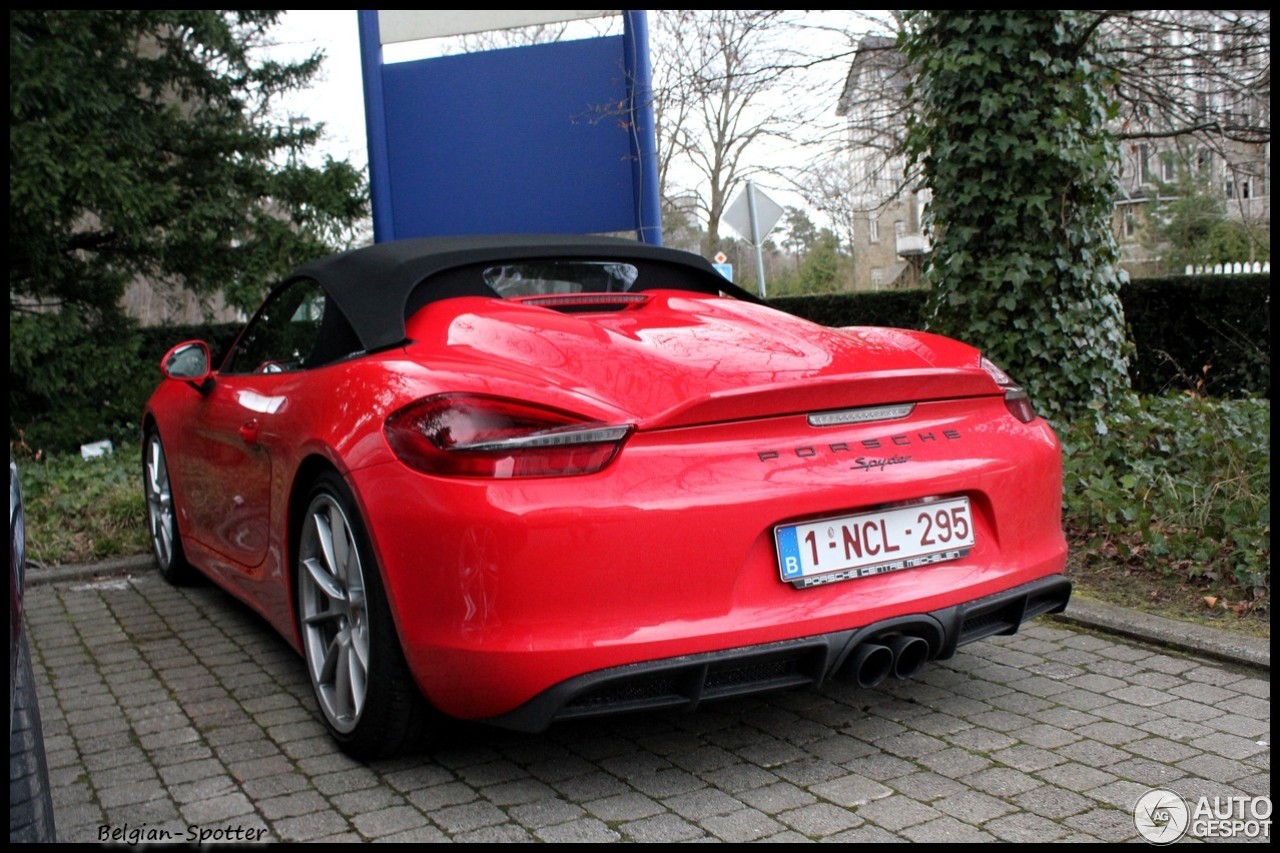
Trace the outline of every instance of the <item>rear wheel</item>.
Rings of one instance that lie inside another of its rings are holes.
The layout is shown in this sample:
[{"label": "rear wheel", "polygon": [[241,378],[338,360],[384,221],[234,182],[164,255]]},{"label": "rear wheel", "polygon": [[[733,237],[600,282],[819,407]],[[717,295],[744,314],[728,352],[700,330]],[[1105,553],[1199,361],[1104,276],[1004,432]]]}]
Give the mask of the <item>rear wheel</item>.
[{"label": "rear wheel", "polygon": [[176,585],[188,583],[194,578],[194,572],[186,561],[176,519],[176,513],[167,460],[158,432],[151,430],[148,434],[144,445],[143,476],[148,518],[148,531],[156,564],[163,576],[170,582]]},{"label": "rear wheel", "polygon": [[431,735],[437,725],[436,717],[415,686],[398,640],[376,563],[364,528],[346,484],[336,474],[326,473],[313,486],[298,539],[296,574],[299,628],[305,660],[317,700],[330,732],[346,753],[362,760],[383,757],[409,750]]}]

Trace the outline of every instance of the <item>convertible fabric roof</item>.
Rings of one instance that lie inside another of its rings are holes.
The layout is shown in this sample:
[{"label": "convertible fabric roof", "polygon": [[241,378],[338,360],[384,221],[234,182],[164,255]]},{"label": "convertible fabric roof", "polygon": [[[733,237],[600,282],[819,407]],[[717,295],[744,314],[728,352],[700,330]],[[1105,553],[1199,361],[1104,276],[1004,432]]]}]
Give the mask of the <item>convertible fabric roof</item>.
[{"label": "convertible fabric roof", "polygon": [[[678,273],[666,285],[709,294],[725,293],[748,301],[758,301],[753,295],[723,279],[706,260],[694,254],[619,238],[573,235],[514,235],[498,236],[429,237],[388,242],[325,257],[301,267],[287,279],[310,278],[317,281],[349,321],[366,352],[400,344],[405,338],[406,305],[421,283],[436,274],[470,265],[550,259],[626,261]],[[429,281],[427,293],[414,296],[415,307],[452,296],[469,295],[498,296],[478,275],[461,286],[456,276],[443,277],[435,294]]]}]

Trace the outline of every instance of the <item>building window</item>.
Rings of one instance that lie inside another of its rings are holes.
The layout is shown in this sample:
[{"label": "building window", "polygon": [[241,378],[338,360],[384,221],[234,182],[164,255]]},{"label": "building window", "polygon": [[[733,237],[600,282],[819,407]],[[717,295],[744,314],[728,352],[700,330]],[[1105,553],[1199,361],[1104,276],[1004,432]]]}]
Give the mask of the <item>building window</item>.
[{"label": "building window", "polygon": [[1176,179],[1176,168],[1173,155],[1165,153],[1161,158],[1161,181],[1165,183],[1173,183]]},{"label": "building window", "polygon": [[1137,229],[1136,216],[1132,210],[1125,210],[1123,218],[1123,233],[1126,238],[1133,238],[1136,234]]},{"label": "building window", "polygon": [[1138,177],[1140,184],[1148,184],[1150,181],[1149,166],[1150,156],[1150,145],[1143,143],[1138,146]]},{"label": "building window", "polygon": [[874,213],[869,216],[868,232],[869,234],[869,242],[874,243],[879,242],[880,237],[879,233],[878,218]]},{"label": "building window", "polygon": [[900,220],[895,220],[894,225],[894,230],[895,236],[900,238],[906,234],[906,226],[904,221]]},{"label": "building window", "polygon": [[883,270],[879,267],[871,269],[871,282],[873,289],[879,290],[883,283]]}]

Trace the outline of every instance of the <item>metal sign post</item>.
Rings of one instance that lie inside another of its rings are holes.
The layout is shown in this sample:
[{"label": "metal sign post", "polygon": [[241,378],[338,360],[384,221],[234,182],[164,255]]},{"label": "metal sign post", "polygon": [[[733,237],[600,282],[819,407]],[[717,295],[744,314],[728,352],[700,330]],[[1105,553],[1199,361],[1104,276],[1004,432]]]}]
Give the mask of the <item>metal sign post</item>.
[{"label": "metal sign post", "polygon": [[772,231],[784,213],[783,208],[761,191],[757,190],[752,182],[748,181],[744,192],[739,195],[729,207],[723,217],[723,221],[751,242],[756,248],[756,254],[759,295],[764,298],[766,294],[762,247],[765,236]]},{"label": "metal sign post", "polygon": [[753,182],[747,182],[746,190],[750,220],[751,240],[756,250],[756,258],[759,294],[763,299],[766,295],[766,286],[762,250],[762,236],[760,232],[756,201],[756,194]]}]

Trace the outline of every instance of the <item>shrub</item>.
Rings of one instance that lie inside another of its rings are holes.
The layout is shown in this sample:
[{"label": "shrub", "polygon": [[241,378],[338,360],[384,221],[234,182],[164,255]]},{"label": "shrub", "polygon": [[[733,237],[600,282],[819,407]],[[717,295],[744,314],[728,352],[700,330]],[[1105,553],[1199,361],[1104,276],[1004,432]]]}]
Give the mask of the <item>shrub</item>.
[{"label": "shrub", "polygon": [[216,365],[234,340],[242,324],[214,324],[140,328],[123,318],[109,325],[85,323],[75,310],[58,313],[10,315],[10,436],[34,450],[54,453],[74,451],[83,443],[110,438],[118,448],[137,446],[142,408],[161,378],[157,365],[171,346],[190,339],[204,339],[210,344]]},{"label": "shrub", "polygon": [[1270,402],[1255,400],[1216,401],[1185,396],[1130,399],[1103,413],[1101,433],[1088,418],[1063,431],[1065,524],[1083,559],[1115,560],[1257,600],[1269,593],[1270,549]]}]

